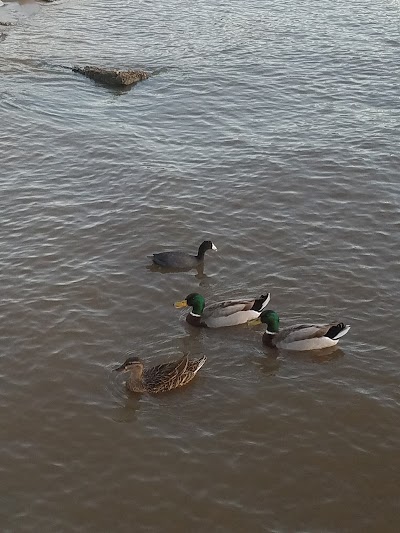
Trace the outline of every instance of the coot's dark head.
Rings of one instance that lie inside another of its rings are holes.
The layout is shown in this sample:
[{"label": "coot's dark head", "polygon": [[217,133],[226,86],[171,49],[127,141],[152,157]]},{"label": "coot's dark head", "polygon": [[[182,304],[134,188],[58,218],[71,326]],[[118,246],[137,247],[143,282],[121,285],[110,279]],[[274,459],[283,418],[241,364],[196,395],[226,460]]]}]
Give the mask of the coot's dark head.
[{"label": "coot's dark head", "polygon": [[217,251],[217,248],[212,241],[208,240],[206,240],[202,242],[202,243],[199,247],[197,258],[203,258],[206,251],[208,250],[212,250]]}]

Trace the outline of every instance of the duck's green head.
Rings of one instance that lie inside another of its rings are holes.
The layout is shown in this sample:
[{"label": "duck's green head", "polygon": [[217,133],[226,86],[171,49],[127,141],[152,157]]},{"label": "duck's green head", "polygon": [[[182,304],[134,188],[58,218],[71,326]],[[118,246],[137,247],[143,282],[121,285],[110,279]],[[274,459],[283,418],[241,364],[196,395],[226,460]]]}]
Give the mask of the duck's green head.
[{"label": "duck's green head", "polygon": [[267,331],[273,333],[277,333],[279,330],[279,316],[275,311],[271,310],[266,310],[261,313],[260,317],[254,320],[249,321],[248,324],[255,325],[262,323],[267,324]]},{"label": "duck's green head", "polygon": [[193,308],[193,314],[201,315],[204,309],[205,305],[205,300],[203,296],[197,293],[191,293],[182,301],[174,303],[176,308],[181,308],[189,306]]}]

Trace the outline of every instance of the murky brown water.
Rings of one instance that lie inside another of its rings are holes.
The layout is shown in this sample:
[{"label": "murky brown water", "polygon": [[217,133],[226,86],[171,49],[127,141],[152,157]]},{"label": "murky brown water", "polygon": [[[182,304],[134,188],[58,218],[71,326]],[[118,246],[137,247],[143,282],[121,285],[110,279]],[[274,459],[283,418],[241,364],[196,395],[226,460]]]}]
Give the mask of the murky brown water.
[{"label": "murky brown water", "polygon": [[[398,532],[400,409],[398,336],[399,238],[399,1],[278,2],[146,2],[70,0],[43,7],[35,17],[23,16],[0,45],[0,207],[1,457],[1,531],[6,532],[187,532]],[[172,304],[194,290],[210,299],[256,295],[266,290],[272,293],[270,307],[280,312],[282,324],[339,319],[353,325],[336,352],[276,355],[261,346],[262,329],[192,330]],[[188,388],[156,397],[129,395],[111,370],[129,351],[155,363],[189,354],[209,357],[206,365]],[[122,95],[63,70],[60,66],[85,63],[144,68],[160,73]],[[173,246],[196,250],[203,238],[212,238],[220,251],[207,254],[204,276],[195,272],[164,274],[150,270],[147,255]]]}]

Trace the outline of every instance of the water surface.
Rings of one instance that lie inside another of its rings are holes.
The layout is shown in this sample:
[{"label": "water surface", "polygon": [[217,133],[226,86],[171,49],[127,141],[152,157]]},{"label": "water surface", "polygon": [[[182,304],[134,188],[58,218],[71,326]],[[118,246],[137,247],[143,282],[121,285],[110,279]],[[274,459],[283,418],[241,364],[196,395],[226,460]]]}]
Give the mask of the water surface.
[{"label": "water surface", "polygon": [[[398,532],[399,366],[398,362],[399,212],[399,2],[379,0],[371,5],[356,0],[331,2],[223,1],[69,1],[41,6],[37,15],[21,17],[0,45],[0,284],[1,382],[0,395],[2,436],[0,512],[3,531],[294,532]],[[191,329],[171,304],[196,290],[209,300],[258,295],[267,290],[272,293],[270,307],[280,312],[282,325],[300,322],[341,320],[353,326],[336,351],[320,354],[277,354],[261,346],[262,329],[236,328],[205,331]],[[160,397],[132,397],[110,370],[130,353],[142,356],[150,364],[179,357],[186,352],[209,360],[189,387]],[[207,254],[204,276],[194,272],[161,274],[150,269],[148,255],[173,246],[195,251],[204,238],[212,238],[220,251]],[[147,69],[156,75],[127,92],[109,90],[63,68],[75,64]]]}]

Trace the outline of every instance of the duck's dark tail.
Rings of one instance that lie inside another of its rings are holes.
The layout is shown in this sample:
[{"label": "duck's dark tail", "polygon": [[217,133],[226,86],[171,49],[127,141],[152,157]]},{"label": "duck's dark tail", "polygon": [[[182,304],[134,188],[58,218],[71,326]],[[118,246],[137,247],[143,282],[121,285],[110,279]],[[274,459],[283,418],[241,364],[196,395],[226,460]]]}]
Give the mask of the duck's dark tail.
[{"label": "duck's dark tail", "polygon": [[325,335],[325,336],[330,338],[333,340],[337,340],[343,336],[349,331],[350,327],[349,325],[345,325],[344,323],[339,323],[337,324],[330,327],[330,328]]},{"label": "duck's dark tail", "polygon": [[252,307],[252,310],[261,313],[263,310],[268,304],[270,300],[270,293],[266,293],[266,295],[262,295],[254,301],[254,303]]}]

